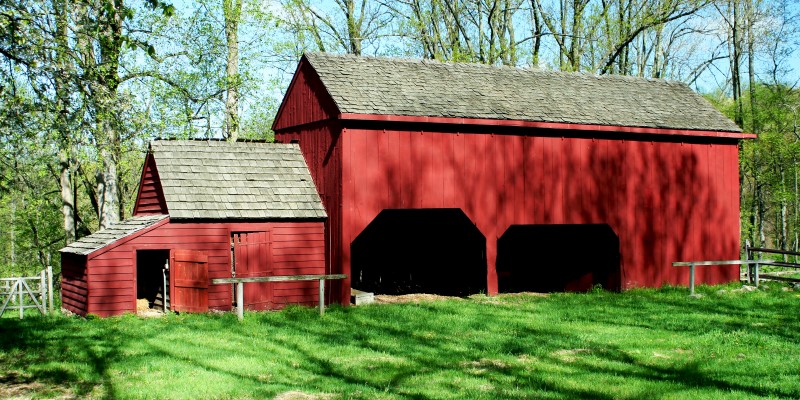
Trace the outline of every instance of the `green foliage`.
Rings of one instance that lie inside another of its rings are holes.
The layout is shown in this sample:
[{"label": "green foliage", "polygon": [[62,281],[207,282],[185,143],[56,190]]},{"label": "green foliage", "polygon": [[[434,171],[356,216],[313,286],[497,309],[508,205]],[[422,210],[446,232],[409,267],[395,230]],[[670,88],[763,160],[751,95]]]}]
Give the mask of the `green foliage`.
[{"label": "green foliage", "polygon": [[1,319],[0,356],[6,387],[24,382],[29,389],[22,396],[44,397],[121,398],[293,398],[304,397],[362,399],[428,398],[433,399],[632,398],[714,399],[719,398],[797,398],[800,394],[798,333],[800,318],[794,310],[799,293],[776,290],[737,293],[734,286],[700,287],[703,298],[689,298],[686,288],[647,289],[618,293],[553,294],[546,297],[524,294],[411,304],[375,305],[329,309],[322,318],[312,308],[290,307],[281,312],[247,312],[242,323],[231,313],[198,315],[172,314],[156,319],[143,319],[130,315],[105,319],[43,318]]}]

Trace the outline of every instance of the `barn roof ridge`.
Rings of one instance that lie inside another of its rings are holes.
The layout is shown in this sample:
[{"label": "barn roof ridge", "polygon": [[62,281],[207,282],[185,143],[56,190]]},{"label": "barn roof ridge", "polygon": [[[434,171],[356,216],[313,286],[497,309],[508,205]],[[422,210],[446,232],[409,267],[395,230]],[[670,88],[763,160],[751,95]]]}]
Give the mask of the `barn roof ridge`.
[{"label": "barn roof ridge", "polygon": [[177,141],[157,140],[150,143],[150,151],[154,159],[170,218],[174,220],[187,219],[289,219],[293,218],[318,219],[327,216],[305,160],[297,144],[213,141]]},{"label": "barn roof ridge", "polygon": [[341,114],[388,115],[411,117],[435,117],[517,121],[703,131],[742,132],[739,127],[683,82],[671,80],[615,75],[598,75],[589,73],[552,71],[531,68],[413,59],[357,56],[326,53],[305,53],[304,57],[316,72]]}]

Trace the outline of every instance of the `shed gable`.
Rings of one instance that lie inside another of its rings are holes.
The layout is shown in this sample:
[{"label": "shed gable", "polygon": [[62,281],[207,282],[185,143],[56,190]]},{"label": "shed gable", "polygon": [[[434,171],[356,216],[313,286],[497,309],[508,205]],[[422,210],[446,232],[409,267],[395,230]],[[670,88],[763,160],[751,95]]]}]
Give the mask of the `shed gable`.
[{"label": "shed gable", "polygon": [[143,215],[168,214],[168,210],[156,165],[152,154],[148,154],[144,163],[143,170],[133,214],[135,216]]}]

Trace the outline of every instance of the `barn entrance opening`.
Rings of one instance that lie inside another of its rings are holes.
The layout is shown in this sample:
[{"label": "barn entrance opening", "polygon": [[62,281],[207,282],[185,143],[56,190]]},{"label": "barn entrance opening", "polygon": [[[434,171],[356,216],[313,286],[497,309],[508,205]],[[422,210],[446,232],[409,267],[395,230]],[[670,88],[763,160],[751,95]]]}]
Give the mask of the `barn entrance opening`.
[{"label": "barn entrance opening", "polygon": [[464,296],[486,291],[486,261],[485,257],[486,241],[484,236],[460,209],[385,209],[377,216],[351,244],[351,265],[352,287],[361,291],[394,295],[416,293],[423,293],[454,296]]},{"label": "barn entrance opening", "polygon": [[587,291],[598,285],[607,290],[620,290],[620,263],[619,238],[608,224],[566,224],[564,225],[512,225],[498,240],[497,272],[498,276],[498,290],[502,293],[509,293],[529,291],[535,292]]},{"label": "barn entrance opening", "polygon": [[169,296],[169,250],[136,250],[136,257],[137,289],[137,299],[146,299],[148,303],[148,307],[160,310],[170,309]]}]

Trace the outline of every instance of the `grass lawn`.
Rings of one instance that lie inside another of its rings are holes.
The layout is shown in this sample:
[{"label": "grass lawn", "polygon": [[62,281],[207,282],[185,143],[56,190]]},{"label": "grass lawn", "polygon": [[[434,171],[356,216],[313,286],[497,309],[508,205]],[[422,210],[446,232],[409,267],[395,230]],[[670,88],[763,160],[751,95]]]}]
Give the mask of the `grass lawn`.
[{"label": "grass lawn", "polygon": [[633,290],[623,293],[554,294],[549,296],[513,295],[421,303],[332,308],[321,319],[315,310],[295,307],[280,312],[248,313],[241,324],[233,314],[171,315],[157,319],[142,319],[131,315],[109,319],[54,318],[0,319],[0,397],[182,398],[379,399],[529,399],[595,398],[604,399],[800,398],[800,292],[780,291],[778,283],[769,290],[730,292],[737,286],[699,288],[702,298],[688,298],[686,289]]}]

